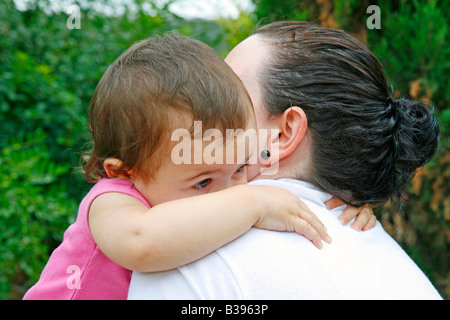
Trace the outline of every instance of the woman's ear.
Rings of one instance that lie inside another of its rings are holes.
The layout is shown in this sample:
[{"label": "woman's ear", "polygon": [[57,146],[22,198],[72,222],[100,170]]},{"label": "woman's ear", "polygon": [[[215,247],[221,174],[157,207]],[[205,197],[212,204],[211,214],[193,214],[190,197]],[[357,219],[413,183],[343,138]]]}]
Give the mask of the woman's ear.
[{"label": "woman's ear", "polygon": [[130,179],[132,174],[132,170],[128,170],[125,166],[123,161],[119,159],[115,158],[106,158],[108,159],[104,160],[103,166],[106,173],[109,178],[118,178],[128,180]]},{"label": "woman's ear", "polygon": [[278,126],[280,130],[278,140],[278,147],[279,161],[287,157],[293,153],[297,148],[302,141],[305,136],[307,129],[308,124],[307,119],[305,112],[301,108],[297,106],[293,106],[293,107],[286,109],[284,113],[278,118]]}]

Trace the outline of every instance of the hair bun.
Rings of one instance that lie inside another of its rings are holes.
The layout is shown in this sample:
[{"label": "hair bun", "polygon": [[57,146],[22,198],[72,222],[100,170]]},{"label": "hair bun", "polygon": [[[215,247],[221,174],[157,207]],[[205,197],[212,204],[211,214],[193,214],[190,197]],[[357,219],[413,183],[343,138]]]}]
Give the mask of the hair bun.
[{"label": "hair bun", "polygon": [[430,160],[436,151],[439,143],[439,127],[436,119],[426,102],[409,100],[404,98],[393,100],[391,104],[396,122],[393,134],[394,150],[395,155],[392,160],[395,169],[399,175],[399,179],[397,187],[398,194],[400,197],[406,183],[414,176],[416,169],[422,166]]}]

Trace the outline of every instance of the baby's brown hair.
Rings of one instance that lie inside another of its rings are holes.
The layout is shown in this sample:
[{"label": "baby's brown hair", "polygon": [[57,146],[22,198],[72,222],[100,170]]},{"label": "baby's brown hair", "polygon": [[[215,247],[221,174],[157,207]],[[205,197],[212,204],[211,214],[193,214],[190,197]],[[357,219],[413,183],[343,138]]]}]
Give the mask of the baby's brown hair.
[{"label": "baby's brown hair", "polygon": [[98,84],[91,101],[88,114],[93,146],[83,167],[86,179],[91,182],[107,176],[102,162],[108,158],[119,158],[123,163],[122,171],[132,169],[146,180],[151,179],[169,152],[171,132],[183,123],[201,121],[203,132],[213,127],[220,130],[246,128],[254,121],[254,113],[250,98],[241,81],[213,49],[200,41],[172,33],[160,36],[154,37],[136,43],[120,56],[105,72]]}]

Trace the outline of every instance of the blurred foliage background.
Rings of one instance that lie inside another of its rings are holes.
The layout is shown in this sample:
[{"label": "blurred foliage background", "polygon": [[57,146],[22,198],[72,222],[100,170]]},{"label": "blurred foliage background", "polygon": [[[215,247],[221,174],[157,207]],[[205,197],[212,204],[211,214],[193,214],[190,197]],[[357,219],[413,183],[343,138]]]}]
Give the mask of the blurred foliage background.
[{"label": "blurred foliage background", "polygon": [[[87,107],[98,80],[109,65],[134,42],[155,34],[173,30],[200,40],[210,45],[223,57],[259,25],[278,20],[308,20],[325,26],[344,29],[368,45],[384,65],[394,95],[431,101],[441,126],[441,139],[438,154],[412,181],[406,195],[409,201],[400,209],[388,206],[376,210],[377,217],[387,231],[395,238],[427,275],[445,299],[450,298],[450,154],[449,131],[450,118],[448,77],[449,71],[449,0],[426,0],[422,1],[390,0],[375,1],[361,0],[253,0],[252,10],[241,11],[237,17],[217,17],[213,19],[184,18],[170,11],[171,4],[181,0],[152,1],[136,0],[123,1],[120,6],[113,0],[56,1],[42,0],[23,0],[19,11],[13,0],[1,0],[0,5],[0,163],[0,299],[20,299],[27,289],[36,282],[52,251],[61,242],[65,229],[75,220],[79,203],[90,187],[79,172],[79,159],[89,140],[86,124]],[[69,29],[66,23],[69,17],[66,8],[75,3],[81,8],[81,29]],[[380,29],[369,29],[365,23],[372,13],[365,12],[372,3],[380,8]]]}]

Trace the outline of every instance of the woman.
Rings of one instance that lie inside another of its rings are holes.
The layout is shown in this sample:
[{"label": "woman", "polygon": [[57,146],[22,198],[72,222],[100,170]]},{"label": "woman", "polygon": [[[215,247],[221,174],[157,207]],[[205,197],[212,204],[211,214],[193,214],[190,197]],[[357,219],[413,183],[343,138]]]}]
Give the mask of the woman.
[{"label": "woman", "polygon": [[[308,139],[308,146],[304,141],[305,153],[291,152],[286,158],[286,151],[280,155],[280,171],[270,178],[288,177],[306,181],[350,204],[357,206],[366,203],[383,203],[390,199],[401,199],[405,185],[410,181],[416,170],[430,160],[438,147],[439,129],[436,119],[425,103],[403,99],[395,100],[390,96],[382,66],[367,47],[342,30],[330,29],[305,22],[279,22],[262,27],[230,53],[226,60],[244,83],[252,98],[256,111],[259,128],[280,128],[280,136],[268,142],[269,148],[271,143],[282,143],[288,129],[282,120],[290,115],[298,120],[297,126],[302,125],[301,131]],[[298,146],[291,146],[288,151],[297,150]],[[263,51],[266,55],[254,53]]]}]

